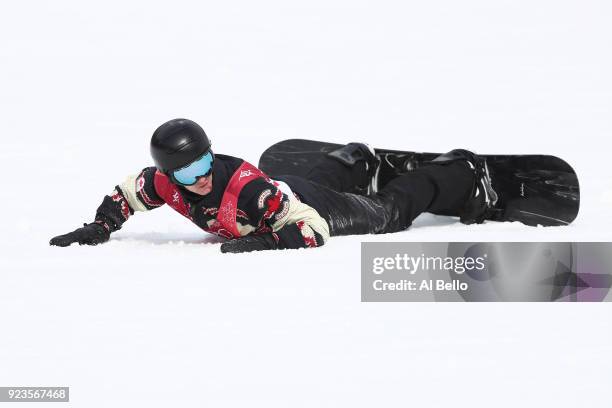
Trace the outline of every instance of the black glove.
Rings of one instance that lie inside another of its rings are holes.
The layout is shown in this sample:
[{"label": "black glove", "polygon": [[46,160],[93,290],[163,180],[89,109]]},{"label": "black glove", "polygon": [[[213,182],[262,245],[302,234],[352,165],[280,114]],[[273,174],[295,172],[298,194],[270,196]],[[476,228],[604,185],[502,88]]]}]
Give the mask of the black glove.
[{"label": "black glove", "polygon": [[264,233],[266,234],[254,235],[249,235],[226,242],[221,245],[221,253],[237,253],[266,250],[278,249],[278,243],[275,237],[270,233]]},{"label": "black glove", "polygon": [[50,245],[52,245],[64,247],[76,242],[80,245],[96,245],[108,241],[110,237],[110,232],[102,225],[96,222],[89,224],[84,224],[84,226],[75,230],[75,231],[62,235],[56,236],[50,240]]}]

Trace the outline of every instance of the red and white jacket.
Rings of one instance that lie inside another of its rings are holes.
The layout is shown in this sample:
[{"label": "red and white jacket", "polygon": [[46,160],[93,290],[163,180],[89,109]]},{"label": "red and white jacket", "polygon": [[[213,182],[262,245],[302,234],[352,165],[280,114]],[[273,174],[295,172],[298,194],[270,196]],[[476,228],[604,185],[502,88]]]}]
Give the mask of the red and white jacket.
[{"label": "red and white jacket", "polygon": [[96,214],[96,221],[103,224],[111,232],[120,229],[123,223],[136,211],[148,211],[166,204],[204,230],[228,238],[234,238],[251,234],[273,233],[282,248],[316,247],[323,245],[329,237],[329,228],[327,222],[311,207],[301,202],[285,183],[272,180],[256,168],[240,159],[224,155],[216,154],[212,179],[212,191],[205,196],[200,196],[172,183],[168,178],[154,167],[146,167],[139,173],[128,177],[124,182],[117,186],[110,196],[105,197]]}]

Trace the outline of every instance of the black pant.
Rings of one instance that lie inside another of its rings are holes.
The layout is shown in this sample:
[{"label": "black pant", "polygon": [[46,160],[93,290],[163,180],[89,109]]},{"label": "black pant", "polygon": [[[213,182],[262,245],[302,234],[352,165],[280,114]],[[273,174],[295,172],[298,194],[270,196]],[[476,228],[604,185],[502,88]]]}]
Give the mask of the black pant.
[{"label": "black pant", "polygon": [[328,156],[324,156],[305,177],[288,175],[275,178],[285,181],[300,198],[303,202],[314,208],[328,222],[331,236],[396,232],[408,228],[416,217],[424,211],[442,215],[458,215],[458,211],[462,208],[472,189],[474,175],[465,162],[454,162],[443,164],[431,164],[395,178],[376,194],[370,195],[355,194],[360,190],[355,187],[367,185],[367,180],[364,162],[359,162],[350,167]]}]

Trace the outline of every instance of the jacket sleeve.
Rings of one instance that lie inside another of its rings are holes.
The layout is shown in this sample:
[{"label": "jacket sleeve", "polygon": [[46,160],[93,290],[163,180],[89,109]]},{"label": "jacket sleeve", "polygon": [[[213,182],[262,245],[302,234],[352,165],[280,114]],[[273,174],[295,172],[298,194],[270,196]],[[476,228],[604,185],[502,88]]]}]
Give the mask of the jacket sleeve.
[{"label": "jacket sleeve", "polygon": [[263,179],[258,179],[248,184],[251,199],[247,202],[245,208],[252,223],[257,225],[256,233],[271,232],[278,241],[279,249],[292,249],[323,246],[329,237],[329,228],[326,220],[321,217],[315,209],[299,201],[290,191],[284,192],[279,187]]},{"label": "jacket sleeve", "polygon": [[117,185],[110,195],[105,196],[96,213],[95,222],[102,224],[108,231],[113,232],[120,229],[125,221],[136,211],[147,211],[162,206],[165,202],[158,196],[154,186],[154,176],[156,171],[156,167],[147,167],[137,174],[128,176],[123,183]]}]

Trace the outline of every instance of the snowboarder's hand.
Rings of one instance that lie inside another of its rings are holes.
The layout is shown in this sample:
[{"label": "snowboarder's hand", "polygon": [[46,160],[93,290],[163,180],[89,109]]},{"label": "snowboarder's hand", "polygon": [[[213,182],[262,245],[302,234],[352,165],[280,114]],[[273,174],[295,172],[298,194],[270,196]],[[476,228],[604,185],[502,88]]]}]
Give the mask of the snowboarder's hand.
[{"label": "snowboarder's hand", "polygon": [[96,222],[89,224],[84,224],[84,226],[75,230],[75,231],[62,235],[56,236],[50,240],[50,245],[60,246],[63,247],[71,245],[73,243],[79,243],[79,245],[96,245],[108,241],[110,237],[110,232],[102,225]]},{"label": "snowboarder's hand", "polygon": [[238,253],[256,251],[276,249],[278,248],[278,243],[275,237],[270,233],[264,233],[266,234],[254,235],[249,235],[226,242],[221,245],[221,253]]}]

